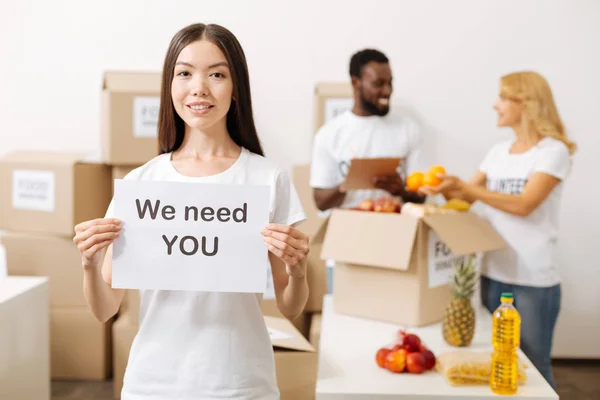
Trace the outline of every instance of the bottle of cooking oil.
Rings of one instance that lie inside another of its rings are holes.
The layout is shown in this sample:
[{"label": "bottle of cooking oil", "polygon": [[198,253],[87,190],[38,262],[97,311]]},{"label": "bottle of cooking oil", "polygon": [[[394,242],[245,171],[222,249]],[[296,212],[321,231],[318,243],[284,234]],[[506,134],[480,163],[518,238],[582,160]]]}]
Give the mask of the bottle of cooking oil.
[{"label": "bottle of cooking oil", "polygon": [[520,333],[521,317],[514,305],[513,293],[502,293],[501,298],[501,305],[493,312],[493,321],[492,342],[494,349],[492,356],[492,367],[490,383],[491,390],[495,393],[505,395],[516,394],[518,383],[518,359],[517,350],[520,345]]}]

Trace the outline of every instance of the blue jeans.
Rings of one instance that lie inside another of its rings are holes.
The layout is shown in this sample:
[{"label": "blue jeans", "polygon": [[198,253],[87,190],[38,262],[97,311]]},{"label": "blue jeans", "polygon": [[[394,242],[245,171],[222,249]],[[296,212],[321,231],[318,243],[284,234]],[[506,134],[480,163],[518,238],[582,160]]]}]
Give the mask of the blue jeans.
[{"label": "blue jeans", "polygon": [[561,289],[560,284],[550,287],[534,287],[506,284],[481,276],[481,292],[482,302],[491,313],[500,305],[501,292],[512,292],[514,297],[514,304],[521,316],[521,349],[552,387],[556,390],[556,386],[552,376],[551,361],[551,353],[554,330],[560,308],[561,298]]}]

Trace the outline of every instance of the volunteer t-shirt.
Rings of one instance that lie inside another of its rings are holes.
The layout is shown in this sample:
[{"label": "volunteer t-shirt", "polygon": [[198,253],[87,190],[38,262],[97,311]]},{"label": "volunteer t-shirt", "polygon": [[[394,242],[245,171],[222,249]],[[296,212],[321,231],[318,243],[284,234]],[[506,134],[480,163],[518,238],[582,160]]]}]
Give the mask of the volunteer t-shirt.
[{"label": "volunteer t-shirt", "polygon": [[[409,118],[392,115],[360,117],[348,110],[321,127],[315,136],[312,155],[310,185],[314,188],[332,188],[338,186],[344,181],[353,158],[402,158],[399,172],[401,176],[406,177],[409,173],[418,169],[418,158],[420,151],[420,129],[417,123]],[[374,199],[380,196],[390,196],[387,192],[378,189],[349,191],[341,207],[345,208],[357,206],[363,199]]]},{"label": "volunteer t-shirt", "polygon": [[558,222],[563,182],[570,170],[571,163],[568,148],[560,141],[550,138],[544,138],[538,144],[528,151],[520,154],[511,154],[510,149],[514,141],[509,141],[498,144],[489,151],[479,169],[487,175],[487,190],[514,195],[520,195],[531,176],[539,172],[551,175],[561,180],[547,198],[527,217],[513,215],[483,204],[482,213],[508,244],[507,248],[485,254],[482,269],[482,275],[505,283],[539,287],[550,287],[560,282],[557,266],[557,256]]},{"label": "volunteer t-shirt", "polygon": [[[121,400],[133,400],[262,399],[274,400],[280,398],[275,373],[273,348],[261,311],[262,294],[141,290],[139,330],[132,344],[121,396]],[[181,174],[172,166],[170,153],[159,155],[144,165],[130,172],[124,179],[131,180],[188,182],[192,184],[212,183],[227,184],[252,184],[271,186],[270,222],[291,225],[305,219],[305,214],[295,189],[287,174],[274,163],[243,148],[237,161],[225,172],[206,177],[188,177]],[[106,217],[114,216],[112,202]]]}]

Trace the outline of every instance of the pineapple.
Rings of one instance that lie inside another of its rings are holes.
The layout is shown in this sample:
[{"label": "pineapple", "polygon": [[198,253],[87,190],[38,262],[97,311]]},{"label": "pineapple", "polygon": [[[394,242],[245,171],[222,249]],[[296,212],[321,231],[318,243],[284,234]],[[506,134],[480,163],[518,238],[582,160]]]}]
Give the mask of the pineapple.
[{"label": "pineapple", "polygon": [[443,335],[446,342],[453,346],[462,347],[470,345],[474,334],[475,326],[475,312],[471,303],[471,297],[473,296],[478,277],[475,265],[475,255],[470,255],[463,258],[461,262],[454,264],[454,273],[450,284],[453,298],[446,308],[443,323]]}]

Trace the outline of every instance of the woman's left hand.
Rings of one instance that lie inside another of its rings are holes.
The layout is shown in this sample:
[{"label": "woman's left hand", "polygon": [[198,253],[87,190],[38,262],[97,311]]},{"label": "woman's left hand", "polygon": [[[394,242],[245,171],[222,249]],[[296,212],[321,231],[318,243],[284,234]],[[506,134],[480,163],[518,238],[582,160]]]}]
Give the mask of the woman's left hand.
[{"label": "woman's left hand", "polygon": [[308,240],[308,236],[292,226],[277,224],[268,224],[261,231],[262,236],[269,251],[282,260],[286,265],[286,270],[289,276],[297,278],[302,278],[306,275],[307,265],[307,256],[309,252]]},{"label": "woman's left hand", "polygon": [[439,174],[438,177],[441,181],[440,185],[434,186],[424,186],[419,189],[421,192],[427,195],[447,194],[451,194],[455,197],[459,197],[464,192],[465,186],[465,182],[455,176]]}]

